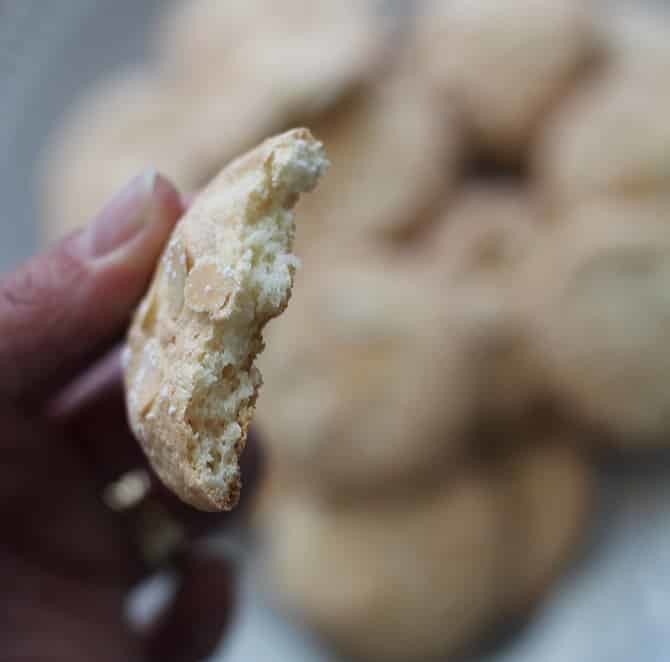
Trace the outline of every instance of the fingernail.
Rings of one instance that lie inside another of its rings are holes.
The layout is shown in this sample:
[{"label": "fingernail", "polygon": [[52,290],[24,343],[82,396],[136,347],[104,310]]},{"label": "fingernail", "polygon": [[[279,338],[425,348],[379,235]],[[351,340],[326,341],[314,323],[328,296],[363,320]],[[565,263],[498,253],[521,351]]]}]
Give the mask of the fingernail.
[{"label": "fingernail", "polygon": [[150,168],[134,178],[108,203],[84,233],[81,240],[85,242],[85,249],[90,256],[95,258],[104,256],[116,250],[136,237],[142,229],[152,221],[155,202],[154,194],[158,175],[154,168]]}]

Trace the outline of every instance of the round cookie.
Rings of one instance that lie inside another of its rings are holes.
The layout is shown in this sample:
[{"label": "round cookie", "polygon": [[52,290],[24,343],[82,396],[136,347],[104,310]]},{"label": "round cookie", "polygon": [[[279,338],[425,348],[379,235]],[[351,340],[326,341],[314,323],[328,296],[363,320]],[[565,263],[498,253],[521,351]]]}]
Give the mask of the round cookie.
[{"label": "round cookie", "polygon": [[179,0],[161,14],[150,36],[150,50],[165,69],[165,75],[181,80],[187,85],[196,76],[205,76],[211,73],[210,62],[213,68],[224,62],[227,54],[250,39],[254,26],[269,18],[264,10],[268,4],[267,0],[229,0],[222,2],[215,0]]},{"label": "round cookie", "polygon": [[[270,90],[262,86],[252,87],[242,82],[239,92],[232,84],[227,86],[225,95],[212,94],[204,99],[184,95],[168,86],[162,86],[146,72],[125,73],[95,85],[77,104],[50,142],[43,165],[42,220],[43,235],[49,240],[88,223],[113,193],[135,174],[150,165],[163,172],[184,191],[195,191],[215,175],[221,164],[252,147],[277,128],[277,115]],[[250,114],[257,119],[253,122],[244,121]],[[265,115],[262,122],[260,108]]]},{"label": "round cookie", "polygon": [[427,236],[429,264],[444,291],[442,298],[445,314],[459,322],[459,326],[464,329],[462,351],[470,356],[470,369],[477,379],[481,413],[518,417],[537,392],[537,379],[528,357],[528,331],[520,304],[519,274],[534,249],[540,230],[539,217],[529,191],[519,184],[490,184],[468,185],[438,219],[432,233]]},{"label": "round cookie", "polygon": [[298,118],[312,117],[329,108],[377,71],[385,56],[386,31],[369,4],[355,1],[315,3],[299,0],[283,3],[281,12],[270,0],[198,1],[180,3],[160,25],[156,39],[156,70],[122,73],[95,85],[71,110],[47,150],[40,187],[42,234],[49,241],[89,222],[107,200],[127,179],[151,165],[162,171],[186,191],[197,189],[215,175],[221,164],[250,149],[268,135],[288,128]]},{"label": "round cookie", "polygon": [[334,264],[320,255],[307,259],[303,279],[296,283],[291,314],[271,325],[268,331],[271,345],[261,364],[265,377],[266,396],[260,405],[257,418],[259,434],[274,461],[326,496],[344,498],[350,493],[395,491],[436,470],[463,453],[464,428],[470,418],[473,401],[466,358],[460,351],[458,325],[441,317],[441,293],[431,280],[408,269],[407,265],[372,253],[363,260],[343,260],[340,254]]},{"label": "round cookie", "polygon": [[436,221],[433,233],[428,239],[433,264],[440,273],[441,280],[456,288],[475,289],[495,288],[499,294],[497,298],[504,299],[515,282],[515,277],[518,271],[532,253],[541,223],[540,216],[530,193],[525,186],[514,183],[505,184],[490,183],[469,185],[464,188]]},{"label": "round cookie", "polygon": [[415,38],[416,64],[461,112],[478,144],[500,159],[517,159],[529,143],[544,115],[591,58],[596,44],[588,3],[576,0],[433,0],[420,19]]},{"label": "round cookie", "polygon": [[102,81],[90,89],[75,105],[51,139],[43,158],[40,175],[41,233],[45,240],[52,240],[88,223],[111,196],[133,176],[150,166],[158,168],[178,184],[188,190],[198,183],[187,151],[183,151],[178,136],[183,120],[183,104],[178,99],[165,97],[146,71],[131,71]]},{"label": "round cookie", "polygon": [[670,191],[670,126],[667,120],[670,109],[670,87],[666,75],[670,61],[668,54],[665,58],[651,54],[645,59],[644,54],[637,53],[626,65],[627,57],[617,57],[603,73],[583,86],[563,103],[547,123],[533,156],[535,172],[549,202],[558,210],[601,196],[641,197]]},{"label": "round cookie", "polygon": [[[367,0],[339,0],[335,2],[315,2],[308,0],[283,0],[280,7],[272,0],[195,0],[178,6],[159,26],[155,39],[156,55],[166,82],[196,96],[219,95],[233,102],[244,91],[252,94],[256,87],[268,88],[275,121],[280,124],[313,115],[329,108],[355,87],[375,73],[385,56],[387,32],[383,22],[375,12],[374,3]],[[252,124],[266,115],[265,109],[260,106],[238,116],[241,122]],[[228,93],[232,85],[236,94]]]},{"label": "round cookie", "polygon": [[171,235],[150,288],[139,307],[128,334],[125,375],[128,414],[131,426],[160,479],[186,502],[203,510],[230,509],[237,503],[240,487],[239,458],[262,378],[253,361],[263,347],[262,332],[267,321],[283,312],[290,296],[296,259],[291,252],[295,230],[292,209],[300,193],[312,190],[327,165],[322,147],[306,129],[297,129],[271,139],[229,165],[201,192]]},{"label": "round cookie", "polygon": [[624,447],[667,445],[670,422],[670,355],[666,349],[670,333],[670,198],[635,202],[613,199],[603,199],[576,207],[544,237],[528,266],[523,279],[526,285],[523,296],[532,330],[532,352],[549,391],[556,396],[570,416],[578,416],[608,433],[610,441]]},{"label": "round cookie", "polygon": [[330,242],[353,237],[354,241],[364,238],[402,234],[424,221],[450,193],[458,176],[461,157],[461,142],[458,128],[449,113],[440,109],[433,94],[422,82],[406,75],[387,77],[366,93],[354,99],[345,107],[313,125],[314,132],[332,155],[332,169],[327,180],[312,200],[303,200],[300,210],[308,220],[309,225],[303,239]]},{"label": "round cookie", "polygon": [[475,641],[499,616],[503,606],[505,558],[500,549],[504,536],[504,513],[498,494],[490,482],[467,475],[414,502],[357,503],[355,509],[331,510],[321,509],[315,502],[286,495],[275,501],[266,552],[268,576],[277,593],[280,603],[323,635],[350,658],[391,662],[432,658],[441,659]]},{"label": "round cookie", "polygon": [[594,499],[594,478],[588,462],[566,439],[555,438],[534,443],[503,462],[503,480],[509,495],[510,511],[510,528],[516,535],[514,552],[510,555],[514,568],[510,569],[509,578],[511,606],[521,612],[532,606],[544,593],[568,560],[572,558],[585,537]]}]

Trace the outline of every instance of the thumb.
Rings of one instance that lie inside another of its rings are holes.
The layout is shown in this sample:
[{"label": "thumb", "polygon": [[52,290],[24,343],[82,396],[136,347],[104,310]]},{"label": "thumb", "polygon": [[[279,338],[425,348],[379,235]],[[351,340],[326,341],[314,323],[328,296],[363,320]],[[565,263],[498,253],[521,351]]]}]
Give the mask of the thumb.
[{"label": "thumb", "polygon": [[66,383],[89,362],[110,346],[125,329],[132,311],[145,291],[163,246],[183,210],[179,195],[167,180],[152,170],[132,180],[103,210],[87,229],[76,233],[58,243],[47,252],[30,260],[14,272],[0,279],[0,397],[33,402],[43,398]]}]

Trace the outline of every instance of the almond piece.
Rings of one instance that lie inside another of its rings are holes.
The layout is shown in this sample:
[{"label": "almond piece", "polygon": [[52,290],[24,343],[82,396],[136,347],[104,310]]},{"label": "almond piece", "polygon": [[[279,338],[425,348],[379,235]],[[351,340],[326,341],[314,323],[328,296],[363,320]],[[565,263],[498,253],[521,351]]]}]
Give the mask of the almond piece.
[{"label": "almond piece", "polygon": [[220,269],[214,260],[208,259],[201,261],[193,268],[188,277],[185,290],[185,299],[188,306],[196,312],[206,312],[213,316],[217,316],[226,305],[230,297],[239,286],[233,277],[232,272],[228,273]]},{"label": "almond piece", "polygon": [[169,245],[164,260],[164,269],[167,295],[168,311],[171,318],[175,319],[179,316],[184,304],[184,291],[187,275],[187,262],[185,249],[180,239],[174,238]]},{"label": "almond piece", "polygon": [[140,359],[135,386],[135,395],[137,399],[137,405],[140,416],[144,416],[150,409],[160,389],[162,377],[162,372],[159,364],[157,349],[154,342],[149,342],[145,347]]}]

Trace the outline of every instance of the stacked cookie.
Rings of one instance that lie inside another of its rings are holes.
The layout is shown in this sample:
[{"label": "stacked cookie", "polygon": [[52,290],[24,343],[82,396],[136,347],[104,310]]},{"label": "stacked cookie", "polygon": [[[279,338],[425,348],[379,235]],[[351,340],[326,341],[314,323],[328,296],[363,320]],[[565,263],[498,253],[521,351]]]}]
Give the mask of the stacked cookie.
[{"label": "stacked cookie", "polygon": [[190,0],[179,3],[161,18],[151,37],[147,62],[102,80],[78,100],[45,150],[40,180],[43,237],[48,241],[88,222],[114,191],[124,184],[130,174],[141,170],[150,164],[173,179],[183,190],[195,190],[207,183],[222,165],[272,135],[334,111],[383,65],[388,25],[376,18],[370,2],[354,0],[311,2],[307,0],[282,0],[281,11],[273,0]]},{"label": "stacked cookie", "polygon": [[92,92],[55,140],[45,172],[49,236],[84,221],[125,178],[151,160],[186,189],[196,188],[228,158],[271,133],[304,121],[324,143],[333,166],[317,191],[299,203],[296,247],[304,266],[297,272],[291,308],[267,327],[268,346],[259,364],[265,380],[254,423],[269,461],[268,479],[258,498],[256,518],[268,583],[279,603],[349,656],[370,660],[444,659],[471,646],[502,623],[530,612],[583,543],[594,506],[593,448],[646,449],[668,445],[666,419],[670,418],[670,361],[664,347],[670,311],[670,125],[663,110],[670,97],[666,82],[670,56],[661,17],[609,12],[579,0],[428,0],[393,24],[375,3],[291,0],[284,2],[194,0],[164,19],[153,41],[154,64]]}]

